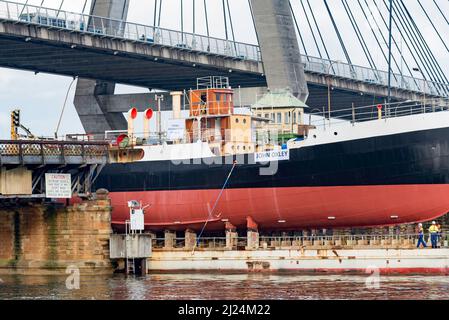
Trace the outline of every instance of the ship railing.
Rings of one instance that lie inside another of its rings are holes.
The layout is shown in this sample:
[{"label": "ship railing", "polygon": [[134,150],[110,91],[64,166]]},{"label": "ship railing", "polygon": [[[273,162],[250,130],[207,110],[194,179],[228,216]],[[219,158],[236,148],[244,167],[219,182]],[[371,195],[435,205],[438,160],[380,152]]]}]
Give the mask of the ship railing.
[{"label": "ship railing", "polygon": [[318,109],[316,108],[307,113],[309,125],[325,129],[333,126],[353,124],[370,121],[383,120],[407,116],[440,112],[445,112],[449,110],[449,99],[445,98],[435,98],[419,101],[411,101],[377,104],[359,107],[354,107],[329,111],[327,108]]},{"label": "ship railing", "polygon": [[156,26],[151,26],[98,16],[72,12],[34,5],[2,0],[0,3],[0,20],[6,20],[24,24],[37,25],[57,30],[64,30],[103,37],[107,37],[117,39],[128,40],[149,45],[156,45],[164,47],[171,47],[181,50],[196,52],[201,52],[211,55],[215,55],[229,57],[239,60],[247,60],[261,62],[261,56],[259,46],[252,44],[238,42],[230,40],[215,38],[192,33],[167,29]]}]

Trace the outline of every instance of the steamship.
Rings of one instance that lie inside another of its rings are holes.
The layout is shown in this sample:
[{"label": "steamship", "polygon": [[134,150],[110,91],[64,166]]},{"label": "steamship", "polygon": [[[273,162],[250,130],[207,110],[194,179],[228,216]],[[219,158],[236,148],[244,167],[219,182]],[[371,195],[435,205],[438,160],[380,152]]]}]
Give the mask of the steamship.
[{"label": "steamship", "polygon": [[[170,134],[149,135],[148,121],[153,115],[151,108],[145,114],[145,134],[140,138],[131,130],[112,139],[111,157],[114,161],[104,168],[95,183],[95,187],[109,190],[113,207],[112,224],[119,229],[129,218],[128,200],[136,200],[149,207],[145,213],[145,225],[148,230],[198,230],[206,226],[207,231],[223,230],[225,225],[245,229],[249,222],[255,223],[260,230],[298,230],[312,228],[329,228],[385,226],[425,221],[437,218],[449,212],[449,114],[447,107],[423,105],[402,107],[398,105],[370,107],[373,112],[358,112],[371,115],[365,118],[352,109],[347,116],[332,117],[313,115],[305,104],[286,91],[268,93],[257,102],[250,113],[238,112],[234,107],[233,91],[226,79],[213,77],[198,81],[198,87],[188,93],[189,117],[180,120],[181,93],[173,94],[173,124]],[[138,112],[133,109],[130,113],[130,129]]]}]

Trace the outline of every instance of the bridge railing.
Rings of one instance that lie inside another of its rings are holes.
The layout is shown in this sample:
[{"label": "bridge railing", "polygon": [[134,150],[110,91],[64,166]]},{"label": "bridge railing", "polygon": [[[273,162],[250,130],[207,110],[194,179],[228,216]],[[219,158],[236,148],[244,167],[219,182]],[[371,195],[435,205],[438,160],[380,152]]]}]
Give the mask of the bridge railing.
[{"label": "bridge railing", "polygon": [[[305,65],[305,71],[312,72],[337,77],[349,79],[366,83],[370,83],[383,86],[388,86],[388,72],[350,64],[338,61],[329,60],[305,55],[302,56],[302,61]],[[408,91],[424,93],[428,95],[449,97],[449,84],[434,82],[403,75],[399,74],[392,74],[391,88]]]},{"label": "bridge railing", "polygon": [[5,1],[0,1],[0,20],[9,20],[21,23],[34,24],[56,29],[67,30],[83,33],[93,34],[101,36],[118,38],[155,45],[173,47],[190,51],[198,51],[214,55],[228,56],[237,59],[246,60],[261,61],[260,51],[258,46],[234,41],[204,36],[187,32],[183,32],[114,19],[91,15],[77,13],[20,3]]},{"label": "bridge railing", "polygon": [[25,140],[0,140],[0,163],[10,165],[55,164],[103,164],[107,163],[109,156],[109,147],[107,143],[103,142],[87,142],[61,141]]},{"label": "bridge railing", "polygon": [[[54,29],[66,30],[134,41],[154,45],[171,47],[183,50],[230,57],[235,59],[261,62],[262,59],[259,46],[255,45],[173,30],[133,23],[120,20],[59,10],[15,2],[0,0],[0,19],[12,21],[19,23],[34,24]],[[303,55],[302,58],[307,72],[368,83],[388,87],[388,72],[326,59]],[[424,93],[428,95],[449,97],[449,85],[415,78],[398,74],[393,74],[391,86],[395,90],[399,89],[413,92]]]}]

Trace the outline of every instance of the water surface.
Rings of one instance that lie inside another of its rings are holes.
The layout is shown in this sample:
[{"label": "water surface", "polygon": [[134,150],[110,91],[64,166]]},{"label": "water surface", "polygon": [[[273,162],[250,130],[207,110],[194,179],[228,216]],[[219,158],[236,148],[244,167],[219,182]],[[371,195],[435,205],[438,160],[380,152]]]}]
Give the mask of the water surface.
[{"label": "water surface", "polygon": [[148,300],[209,299],[215,300],[226,299],[234,300],[253,299],[267,299],[271,300],[288,299],[413,299],[433,300],[449,299],[449,276],[381,276],[378,289],[372,282],[369,288],[366,284],[367,276],[311,275],[281,275],[253,274],[235,275],[213,274],[163,274],[140,277],[127,277],[123,275],[103,276],[81,276],[79,290],[70,290],[66,288],[66,276],[0,276],[0,299],[60,299],[113,300],[142,299]]}]

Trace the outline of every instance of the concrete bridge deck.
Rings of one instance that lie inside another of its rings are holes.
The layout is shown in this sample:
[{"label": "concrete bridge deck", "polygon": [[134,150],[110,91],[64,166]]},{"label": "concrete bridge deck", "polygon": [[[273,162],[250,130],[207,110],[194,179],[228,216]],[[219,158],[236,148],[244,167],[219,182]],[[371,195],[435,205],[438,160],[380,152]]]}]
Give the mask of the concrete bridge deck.
[{"label": "concrete bridge deck", "polygon": [[[267,87],[267,82],[259,46],[158,28],[90,15],[85,15],[0,0],[0,67],[5,67],[93,79],[157,89],[176,90],[196,87],[196,78],[213,74],[228,76],[233,87]],[[305,67],[306,79],[311,87],[312,106],[326,105],[325,101],[315,101],[317,95],[326,96],[328,83],[347,100],[356,100],[361,94],[371,97],[385,97],[387,93],[387,73],[358,66],[306,56],[301,56]],[[393,97],[399,100],[418,100],[425,91],[427,96],[440,97],[449,95],[448,85],[424,81],[398,75],[393,75]]]}]

